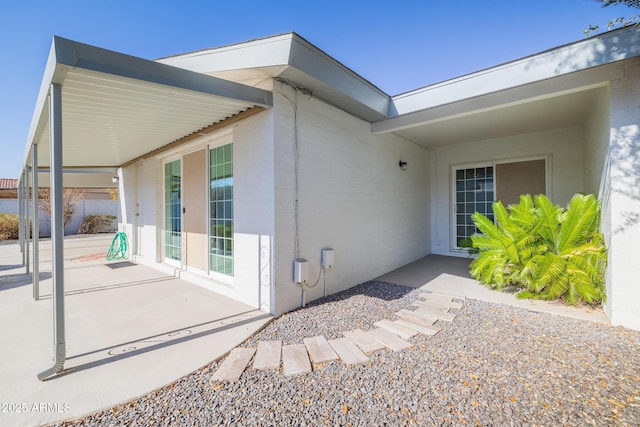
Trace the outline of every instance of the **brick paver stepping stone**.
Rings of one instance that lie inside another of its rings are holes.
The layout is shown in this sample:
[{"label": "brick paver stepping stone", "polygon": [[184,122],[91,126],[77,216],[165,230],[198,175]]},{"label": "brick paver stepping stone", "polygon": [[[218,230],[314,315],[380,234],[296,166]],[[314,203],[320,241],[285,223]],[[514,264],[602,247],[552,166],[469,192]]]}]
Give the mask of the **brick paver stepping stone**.
[{"label": "brick paver stepping stone", "polygon": [[282,357],[284,372],[284,374],[288,376],[298,374],[308,373],[311,372],[311,366],[308,354],[305,345],[301,344],[297,344],[293,345],[286,345],[282,347]]},{"label": "brick paver stepping stone", "polygon": [[452,296],[446,295],[444,294],[430,293],[423,292],[419,294],[419,298],[426,299],[443,303],[448,303],[452,302],[453,298]]},{"label": "brick paver stepping stone", "polygon": [[369,354],[374,351],[379,350],[386,347],[379,341],[375,339],[371,336],[367,334],[363,331],[359,329],[355,329],[351,331],[342,332],[344,336],[356,344],[364,353]]},{"label": "brick paver stepping stone", "polygon": [[280,365],[282,342],[283,341],[278,340],[274,341],[261,341],[258,343],[257,350],[253,364],[253,368],[258,370],[279,369]]},{"label": "brick paver stepping stone", "polygon": [[255,348],[247,348],[237,347],[231,351],[224,361],[212,377],[212,381],[223,381],[234,382],[238,380],[253,356],[256,350]]},{"label": "brick paver stepping stone", "polygon": [[369,360],[368,356],[352,341],[347,338],[336,338],[338,339],[329,340],[328,342],[333,349],[344,363],[348,365],[360,363],[363,363]]},{"label": "brick paver stepping stone", "polygon": [[401,313],[414,316],[415,317],[419,317],[432,324],[439,320],[439,318],[432,314],[426,311],[415,310],[411,311],[411,310],[402,309],[402,310],[395,314]]},{"label": "brick paver stepping stone", "polygon": [[324,336],[318,336],[310,338],[304,338],[303,341],[312,362],[317,364],[324,363],[338,359],[338,356],[329,344]]},{"label": "brick paver stepping stone", "polygon": [[461,309],[463,305],[462,303],[454,302],[445,303],[432,300],[425,300],[421,301],[415,301],[411,304],[417,306],[426,307],[440,309],[444,311],[447,311],[452,308],[455,309]]},{"label": "brick paver stepping stone", "polygon": [[441,329],[437,327],[430,325],[423,325],[414,323],[409,320],[405,318],[400,319],[395,322],[404,325],[416,330],[421,333],[425,335],[434,335],[438,333]]},{"label": "brick paver stepping stone", "polygon": [[386,329],[402,338],[406,339],[416,335],[418,332],[414,329],[412,329],[404,325],[398,324],[388,319],[384,319],[374,323],[374,327],[375,326]]},{"label": "brick paver stepping stone", "polygon": [[416,315],[415,312],[403,309],[395,314],[402,320],[406,322],[410,322],[411,324],[418,325],[425,327],[439,329],[433,326],[432,325],[438,320],[434,318],[430,319]]},{"label": "brick paver stepping stone", "polygon": [[456,315],[452,313],[444,312],[440,310],[429,308],[423,307],[419,307],[413,312],[419,315],[424,315],[438,318],[439,320],[450,321],[455,320]]},{"label": "brick paver stepping stone", "polygon": [[398,336],[392,332],[382,328],[376,328],[365,332],[380,342],[394,351],[399,351],[412,346],[411,344]]}]

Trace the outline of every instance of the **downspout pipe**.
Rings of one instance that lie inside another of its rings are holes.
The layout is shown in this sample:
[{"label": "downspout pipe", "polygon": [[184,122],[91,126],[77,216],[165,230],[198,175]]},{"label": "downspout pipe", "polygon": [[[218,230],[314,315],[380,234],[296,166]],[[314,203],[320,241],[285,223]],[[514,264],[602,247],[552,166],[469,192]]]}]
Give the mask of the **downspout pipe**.
[{"label": "downspout pipe", "polygon": [[37,378],[41,381],[62,371],[66,356],[64,301],[64,255],[63,251],[64,231],[63,208],[63,174],[62,145],[61,88],[59,84],[52,83],[50,87],[50,142],[51,164],[51,201],[52,205],[51,214],[52,244],[52,254],[53,300],[54,363],[52,367],[39,374]]}]

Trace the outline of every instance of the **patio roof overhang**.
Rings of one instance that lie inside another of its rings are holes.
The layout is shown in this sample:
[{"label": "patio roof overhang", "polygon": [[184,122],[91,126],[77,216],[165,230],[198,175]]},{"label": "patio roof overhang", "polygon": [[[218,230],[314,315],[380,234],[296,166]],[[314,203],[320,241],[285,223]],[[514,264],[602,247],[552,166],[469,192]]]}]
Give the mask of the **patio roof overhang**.
[{"label": "patio roof overhang", "polygon": [[395,133],[425,147],[432,148],[437,146],[490,139],[545,130],[582,125],[598,90],[608,85],[610,80],[622,77],[625,73],[624,62],[640,56],[640,28],[632,26],[599,35],[504,64],[392,97],[398,115],[372,123],[372,132],[376,134]]},{"label": "patio roof overhang", "polygon": [[[271,92],[206,75],[60,38],[54,37],[27,140],[24,161],[25,166],[30,166],[32,161],[31,150],[36,146],[39,167],[50,167],[49,139],[50,135],[50,118],[48,102],[52,83],[61,86],[63,167],[74,169],[75,173],[65,176],[65,186],[111,186],[113,171],[122,165],[180,139],[208,128],[229,118],[273,106]],[[102,175],[101,179],[86,177],[97,174]],[[80,173],[82,168],[87,168],[87,173]]]}]

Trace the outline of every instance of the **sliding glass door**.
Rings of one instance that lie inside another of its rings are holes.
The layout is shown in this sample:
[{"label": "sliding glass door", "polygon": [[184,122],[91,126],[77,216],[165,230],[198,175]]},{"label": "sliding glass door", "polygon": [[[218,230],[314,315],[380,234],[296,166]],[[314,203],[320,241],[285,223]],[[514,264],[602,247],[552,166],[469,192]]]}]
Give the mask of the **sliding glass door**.
[{"label": "sliding glass door", "polygon": [[495,220],[492,205],[493,201],[499,200],[506,206],[513,203],[517,203],[521,194],[528,194],[535,195],[548,193],[548,183],[547,174],[549,158],[538,158],[512,162],[503,161],[486,164],[465,165],[452,168],[453,204],[453,213],[452,250],[460,250],[471,247],[471,236],[479,231],[470,217],[476,212],[483,214],[490,219]]}]

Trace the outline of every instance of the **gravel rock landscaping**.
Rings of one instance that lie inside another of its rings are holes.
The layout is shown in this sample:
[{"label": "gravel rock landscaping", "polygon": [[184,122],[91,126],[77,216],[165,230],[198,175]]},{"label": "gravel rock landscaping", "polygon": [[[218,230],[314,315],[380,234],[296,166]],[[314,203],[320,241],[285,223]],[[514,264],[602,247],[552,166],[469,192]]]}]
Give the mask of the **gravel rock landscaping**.
[{"label": "gravel rock landscaping", "polygon": [[[107,425],[111,426],[168,425],[225,425],[306,426],[341,425],[364,426],[396,425],[567,426],[603,425],[622,426],[640,425],[640,332],[617,327],[534,312],[519,308],[467,299],[453,322],[438,322],[441,332],[434,336],[417,335],[409,340],[415,346],[399,352],[383,350],[373,353],[366,364],[347,366],[340,362],[331,362],[305,375],[286,377],[280,372],[248,369],[236,383],[217,383],[210,380],[219,363],[215,362],[167,386],[128,403],[76,420],[58,425]],[[373,323],[411,305],[421,290],[378,282],[368,282],[282,316],[242,345],[253,348],[259,340],[281,339],[285,343],[301,343],[304,337],[323,335],[328,339],[339,337],[342,331],[356,328],[369,329]]]}]

